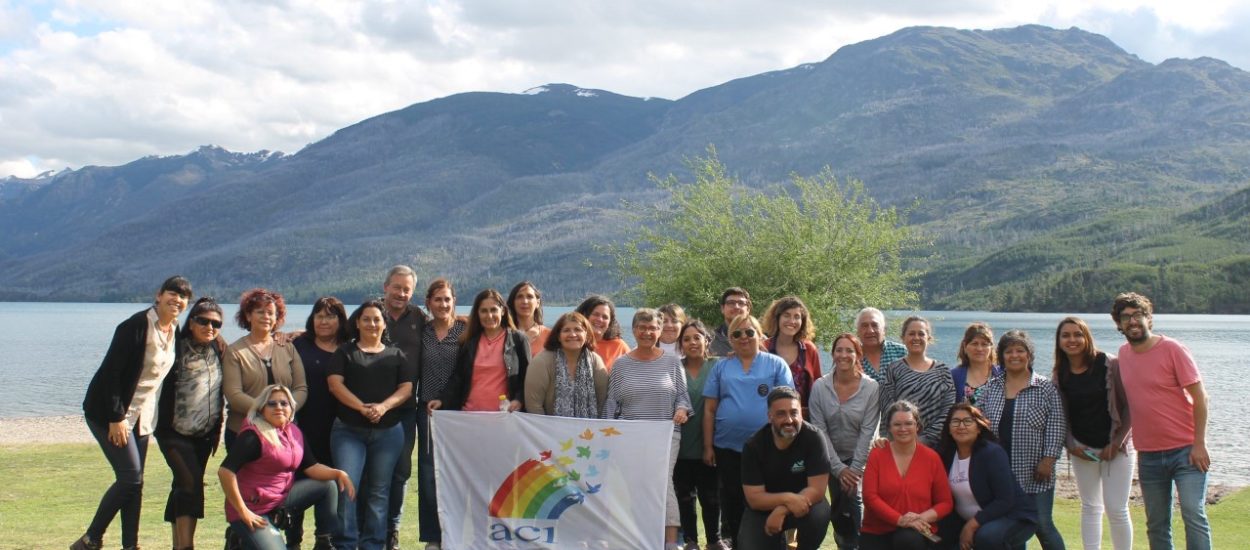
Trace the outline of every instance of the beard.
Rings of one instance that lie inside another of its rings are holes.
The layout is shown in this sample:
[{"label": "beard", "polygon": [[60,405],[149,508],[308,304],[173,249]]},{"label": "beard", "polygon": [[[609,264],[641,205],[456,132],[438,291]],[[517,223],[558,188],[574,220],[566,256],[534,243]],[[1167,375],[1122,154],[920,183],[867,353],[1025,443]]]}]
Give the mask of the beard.
[{"label": "beard", "polygon": [[788,426],[779,428],[775,426],[773,426],[772,430],[775,436],[784,440],[791,440],[795,438],[799,432],[799,428],[797,425],[793,427]]}]

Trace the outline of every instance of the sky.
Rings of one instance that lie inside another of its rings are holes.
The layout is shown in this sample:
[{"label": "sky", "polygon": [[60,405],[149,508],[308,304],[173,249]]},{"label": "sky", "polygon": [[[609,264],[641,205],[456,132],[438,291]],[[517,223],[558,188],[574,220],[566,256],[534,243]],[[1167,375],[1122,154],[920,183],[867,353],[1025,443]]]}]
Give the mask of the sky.
[{"label": "sky", "polygon": [[424,101],[468,91],[520,92],[545,83],[567,83],[641,97],[677,98],[732,79],[825,59],[839,48],[918,24],[983,30],[1039,23],[1058,28],[1076,27],[1104,35],[1145,61],[1210,56],[1250,69],[1250,3],[1227,0],[811,0],[624,0],[447,0],[443,1],[181,0],[0,0],[0,176],[32,177],[41,173],[91,165],[119,165],[144,156],[185,154],[207,143],[242,152],[267,150],[291,153],[362,119]]}]

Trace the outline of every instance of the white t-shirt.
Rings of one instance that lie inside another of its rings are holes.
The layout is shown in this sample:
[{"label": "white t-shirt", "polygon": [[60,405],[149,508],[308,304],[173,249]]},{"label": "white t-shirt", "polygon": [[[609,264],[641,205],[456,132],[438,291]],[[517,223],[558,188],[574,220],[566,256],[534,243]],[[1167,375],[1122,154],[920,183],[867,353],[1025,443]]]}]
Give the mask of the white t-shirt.
[{"label": "white t-shirt", "polygon": [[974,496],[970,486],[968,472],[971,458],[963,459],[956,457],[954,461],[948,478],[952,494],[954,498],[956,510],[961,517],[966,520],[970,519],[981,509]]}]

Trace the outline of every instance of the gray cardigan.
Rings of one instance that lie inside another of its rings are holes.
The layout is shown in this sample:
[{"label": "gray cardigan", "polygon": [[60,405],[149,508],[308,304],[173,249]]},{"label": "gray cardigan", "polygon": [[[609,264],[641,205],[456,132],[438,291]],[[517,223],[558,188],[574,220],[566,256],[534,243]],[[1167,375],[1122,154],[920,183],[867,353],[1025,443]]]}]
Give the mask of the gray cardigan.
[{"label": "gray cardigan", "polygon": [[848,466],[844,462],[850,458],[851,466],[862,473],[866,464],[871,443],[876,436],[881,413],[879,405],[880,393],[879,383],[866,374],[862,375],[859,388],[846,403],[840,403],[833,386],[836,371],[825,375],[813,384],[808,406],[811,423],[824,433],[830,446],[829,451],[832,475],[837,476]]}]

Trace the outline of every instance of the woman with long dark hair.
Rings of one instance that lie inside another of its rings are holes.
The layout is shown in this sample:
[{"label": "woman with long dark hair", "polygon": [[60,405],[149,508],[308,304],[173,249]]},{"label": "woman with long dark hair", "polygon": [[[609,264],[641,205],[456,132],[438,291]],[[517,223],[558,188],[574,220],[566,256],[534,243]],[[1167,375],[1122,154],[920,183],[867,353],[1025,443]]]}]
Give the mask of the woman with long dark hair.
[{"label": "woman with long dark hair", "polygon": [[1065,317],[1056,328],[1054,359],[1055,363],[1051,378],[1058,389],[1068,420],[1065,442],[1082,502],[1081,531],[1085,548],[1099,548],[1102,538],[1102,516],[1105,509],[1111,531],[1113,545],[1116,550],[1131,549],[1133,536],[1128,504],[1135,459],[1130,437],[1131,423],[1126,395],[1120,377],[1118,360],[1097,349],[1089,326],[1079,317]]},{"label": "woman with long dark hair", "polygon": [[456,366],[439,399],[431,400],[428,405],[430,412],[444,407],[453,410],[480,411],[517,411],[523,409],[524,384],[531,356],[528,337],[517,331],[503,297],[495,289],[487,289],[478,293],[474,301],[467,328],[461,337]]},{"label": "woman with long dark hair", "polygon": [[192,296],[191,283],[178,275],[166,280],[155,295],[154,304],[135,314],[117,326],[108,350],[88,387],[83,406],[86,424],[113,469],[116,480],[103,495],[87,532],[71,545],[71,550],[99,550],[105,531],[116,515],[121,514],[123,548],[137,548],[143,478],[148,439],[156,424],[159,389],[176,359],[176,321]]},{"label": "woman with long dark hair", "polygon": [[1020,487],[1012,473],[1008,454],[996,441],[988,420],[981,411],[966,400],[954,405],[948,415],[939,451],[946,468],[956,510],[939,524],[943,547],[954,549],[985,548],[1023,548],[1036,529],[1037,521],[1035,503]]},{"label": "woman with long dark hair", "polygon": [[385,305],[379,300],[367,300],[354,311],[348,321],[353,341],[339,347],[330,363],[327,381],[330,393],[338,400],[337,415],[331,433],[331,446],[335,464],[347,473],[360,492],[360,500],[366,508],[358,516],[355,501],[340,499],[340,534],[334,542],[338,547],[380,550],[387,542],[387,518],[392,477],[404,446],[399,407],[410,399],[417,374],[401,349],[386,343]]},{"label": "woman with long dark hair", "polygon": [[330,392],[327,381],[329,365],[337,348],[348,342],[348,321],[345,306],[338,298],[331,296],[317,298],[306,321],[304,333],[292,340],[304,367],[308,390],[307,401],[296,414],[296,420],[303,433],[306,447],[319,463],[333,465],[330,443],[330,434],[338,402]]},{"label": "woman with long dark hair", "polygon": [[157,442],[172,472],[172,485],[165,512],[165,520],[172,525],[174,550],[193,548],[197,520],[204,517],[204,475],[209,456],[215,452],[221,434],[223,415],[221,347],[218,341],[224,318],[222,308],[210,297],[198,299],[190,310],[178,339],[175,363],[162,386],[156,430]]},{"label": "woman with long dark hair", "polygon": [[720,501],[716,468],[703,462],[703,428],[704,402],[703,389],[718,359],[708,356],[713,333],[700,321],[696,319],[685,322],[680,329],[678,342],[680,347],[688,394],[693,408],[693,416],[681,426],[681,439],[677,461],[673,474],[674,489],[677,497],[683,536],[687,548],[693,547],[697,548],[698,526],[695,502],[697,498],[704,526],[707,548],[714,549],[724,548],[720,540]]}]

